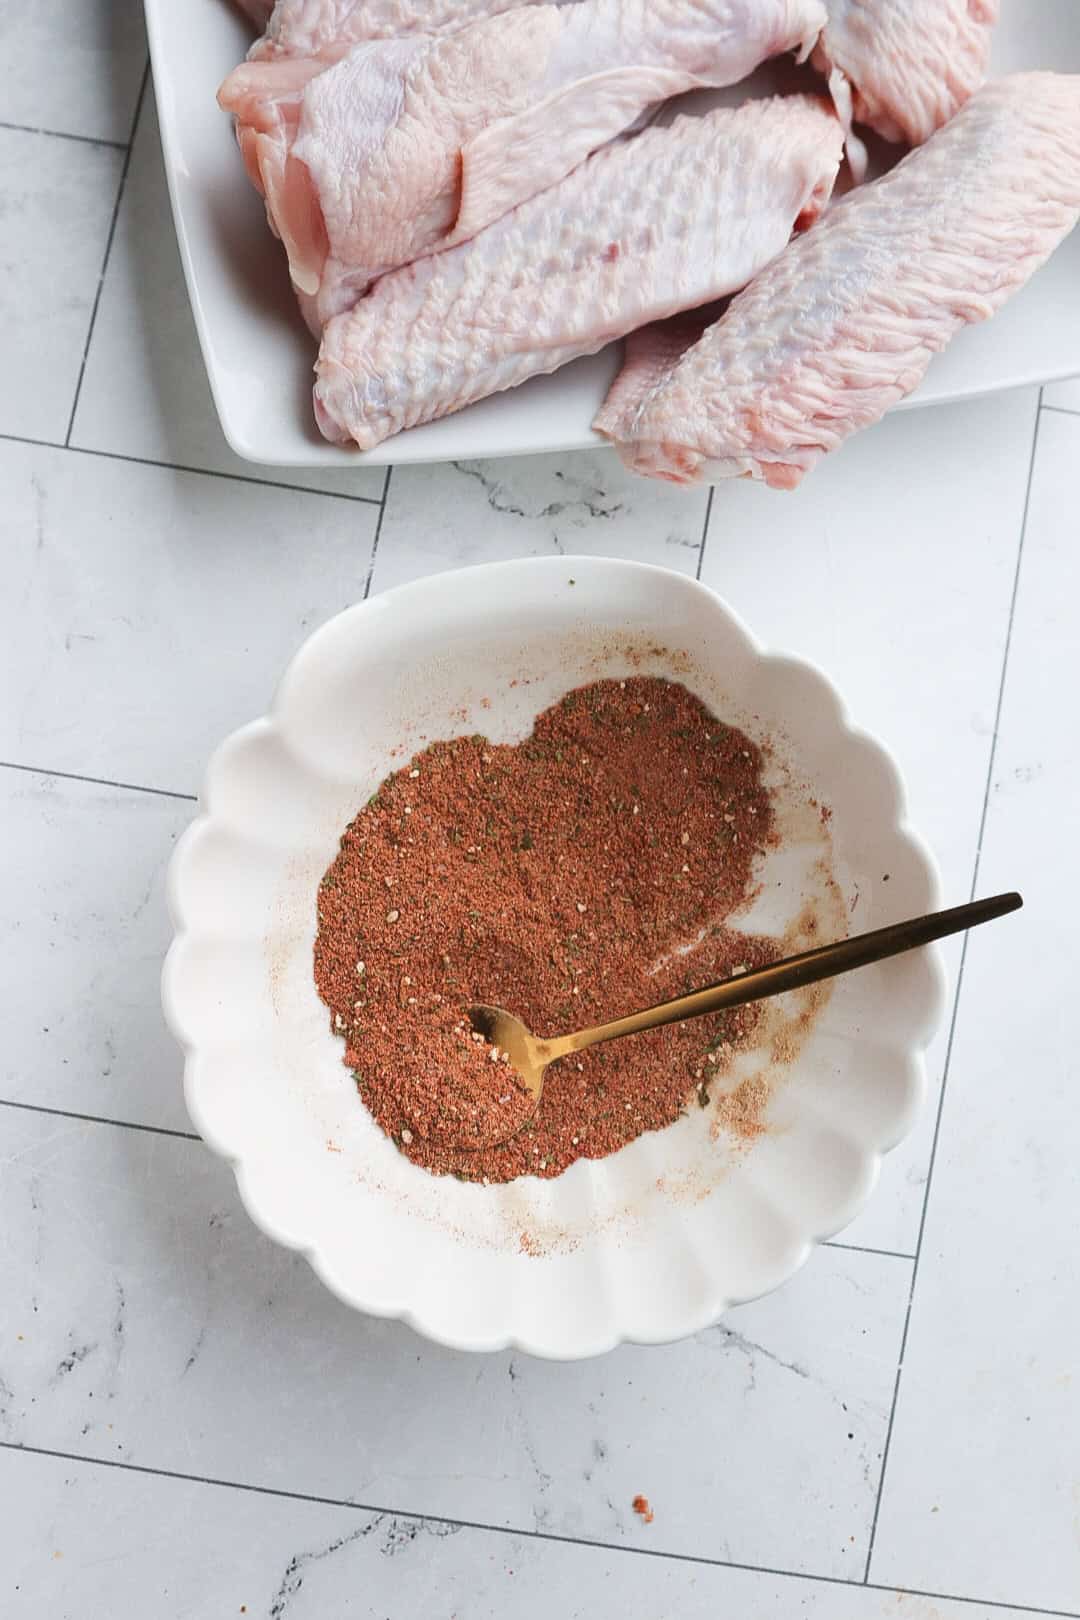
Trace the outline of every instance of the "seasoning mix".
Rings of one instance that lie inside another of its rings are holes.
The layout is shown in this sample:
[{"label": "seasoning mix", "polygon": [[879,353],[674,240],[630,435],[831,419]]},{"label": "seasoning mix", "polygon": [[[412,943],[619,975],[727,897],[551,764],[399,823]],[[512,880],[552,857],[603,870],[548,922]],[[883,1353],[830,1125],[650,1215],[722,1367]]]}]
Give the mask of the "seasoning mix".
[{"label": "seasoning mix", "polygon": [[[364,1104],[404,1154],[432,1172],[491,1183],[526,1175],[556,1176],[578,1158],[601,1158],[710,1099],[735,1051],[750,1039],[760,1011],[750,1006],[634,1036],[563,1060],[548,1071],[539,1111],[504,1057],[472,1033],[466,1011],[476,1001],[504,1006],[541,1036],[557,1035],[622,1015],[777,958],[777,942],[740,933],[733,922],[753,894],[755,862],[775,837],[760,749],[741,730],[722,724],[685,687],[654,677],[635,677],[578,687],[538,717],[530,738],[512,747],[474,736],[434,744],[389,778],[349,826],[319,889],[314,975]],[[746,1098],[729,1112],[731,1127],[753,1135],[757,1117]]]}]

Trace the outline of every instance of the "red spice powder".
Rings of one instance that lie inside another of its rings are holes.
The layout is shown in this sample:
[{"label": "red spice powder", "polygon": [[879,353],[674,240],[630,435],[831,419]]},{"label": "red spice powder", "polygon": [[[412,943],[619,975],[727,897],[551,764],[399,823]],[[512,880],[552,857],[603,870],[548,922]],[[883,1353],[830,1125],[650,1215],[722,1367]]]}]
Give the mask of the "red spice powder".
[{"label": "red spice powder", "polygon": [[663,1128],[695,1102],[703,1107],[759,1018],[755,1006],[674,1025],[567,1058],[549,1069],[537,1116],[506,1141],[533,1103],[509,1066],[469,1029],[466,1009],[476,1001],[505,1006],[539,1035],[552,1036],[616,1017],[776,958],[776,942],[738,933],[729,920],[753,893],[753,864],[774,837],[760,750],[742,731],[721,723],[682,685],[647,676],[581,686],[542,714],[527,741],[502,747],[479,735],[435,744],[390,777],[351,823],[319,890],[314,976],[364,1103],[404,1154],[431,1171],[487,1182],[558,1174],[577,1159],[605,1157],[645,1131]]},{"label": "red spice powder", "polygon": [[649,1501],[645,1496],[639,1494],[634,1497],[631,1505],[633,1509],[643,1520],[647,1524],[651,1524],[654,1520],[654,1514],[651,1508]]}]

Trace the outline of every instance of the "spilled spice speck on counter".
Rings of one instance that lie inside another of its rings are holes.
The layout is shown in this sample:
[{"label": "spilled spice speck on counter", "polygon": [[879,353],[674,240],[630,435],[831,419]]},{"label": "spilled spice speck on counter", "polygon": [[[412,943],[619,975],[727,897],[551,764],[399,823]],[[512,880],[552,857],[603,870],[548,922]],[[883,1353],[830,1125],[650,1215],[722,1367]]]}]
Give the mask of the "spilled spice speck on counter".
[{"label": "spilled spice speck on counter", "polygon": [[[753,895],[755,862],[773,839],[773,817],[759,749],[742,731],[719,722],[684,686],[651,676],[579,687],[539,716],[529,739],[509,747],[474,735],[432,745],[386,781],[347,829],[319,891],[314,975],[364,1104],[404,1154],[430,1171],[485,1182],[557,1175],[578,1158],[600,1158],[708,1101],[761,1014],[755,1005],[641,1034],[564,1060],[549,1069],[539,1112],[516,1134],[504,1140],[531,1113],[532,1099],[501,1055],[473,1036],[466,1011],[475,1001],[505,1006],[546,1037],[622,1015],[777,958],[777,941],[740,934],[730,923]],[[747,1138],[757,1133],[768,1089],[764,1081],[729,1108],[728,1129]]]}]

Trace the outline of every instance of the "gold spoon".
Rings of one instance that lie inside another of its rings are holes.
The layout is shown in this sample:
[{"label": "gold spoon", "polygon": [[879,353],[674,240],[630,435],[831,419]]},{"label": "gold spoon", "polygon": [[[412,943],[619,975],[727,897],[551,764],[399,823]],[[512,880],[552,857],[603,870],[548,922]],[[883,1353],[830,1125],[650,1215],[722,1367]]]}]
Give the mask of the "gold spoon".
[{"label": "gold spoon", "polygon": [[817,948],[605,1024],[550,1039],[537,1038],[518,1017],[500,1008],[478,1004],[468,1010],[472,1026],[488,1043],[508,1054],[509,1062],[533,1097],[533,1107],[526,1119],[515,1123],[513,1135],[531,1118],[540,1102],[546,1069],[561,1058],[612,1039],[732,1008],[821,981],[930,943],[1010,913],[1024,904],[1019,893],[1008,893],[902,922]]}]

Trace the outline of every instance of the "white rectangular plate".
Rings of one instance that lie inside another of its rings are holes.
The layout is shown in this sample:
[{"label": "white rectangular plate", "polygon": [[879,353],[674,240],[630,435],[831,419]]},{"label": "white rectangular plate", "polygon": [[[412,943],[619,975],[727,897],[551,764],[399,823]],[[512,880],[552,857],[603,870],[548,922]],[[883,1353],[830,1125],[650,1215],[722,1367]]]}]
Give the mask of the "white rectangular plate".
[{"label": "white rectangular plate", "polygon": [[[566,450],[601,443],[589,424],[619,366],[619,346],[472,406],[453,417],[407,432],[361,457],[321,440],[309,404],[314,345],[295,309],[281,250],[268,231],[261,203],[246,179],[226,116],[214,104],[217,85],[243,56],[250,38],[229,0],[145,0],[167,175],[184,269],[210,381],[225,437],[239,456],[265,464],[298,467],[414,463]],[[993,323],[965,331],[934,364],[912,404],[936,403],[1080,373],[1080,230]],[[1004,15],[996,40],[994,68],[999,73],[1034,67],[1080,72],[1080,3],[1076,0],[1002,0]]]}]

